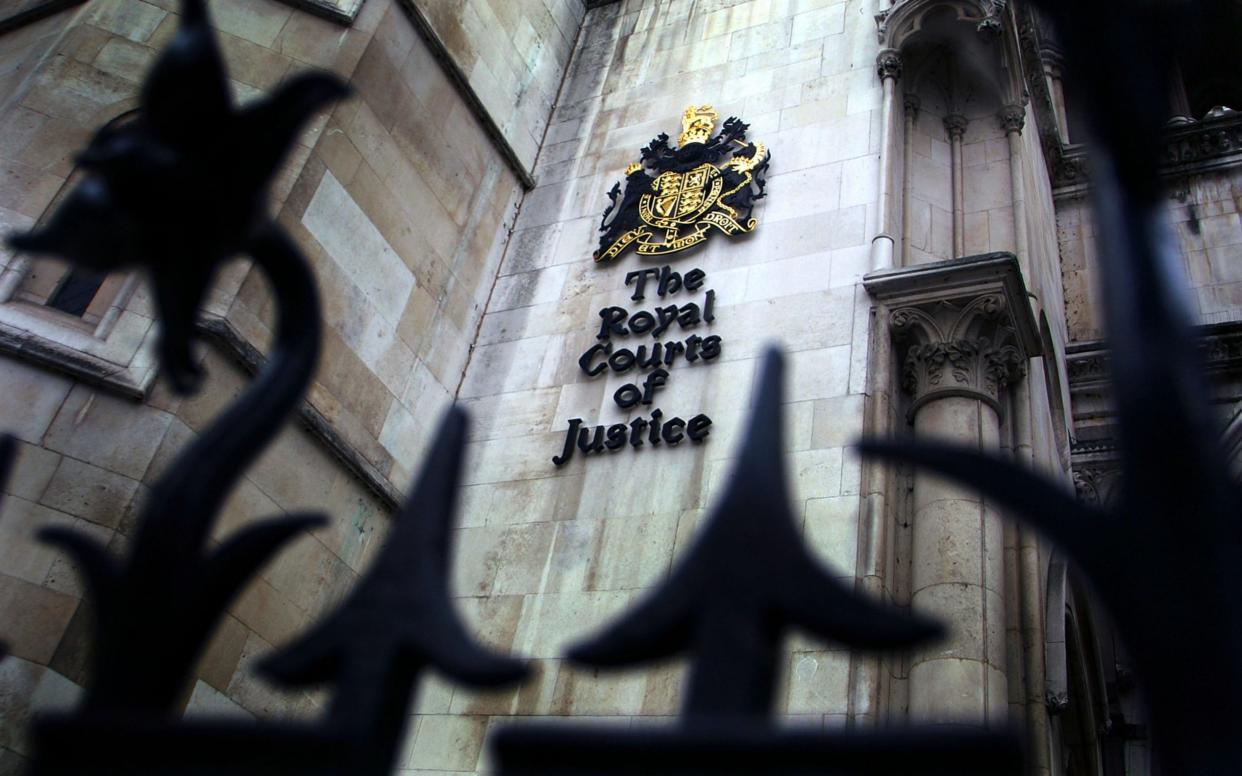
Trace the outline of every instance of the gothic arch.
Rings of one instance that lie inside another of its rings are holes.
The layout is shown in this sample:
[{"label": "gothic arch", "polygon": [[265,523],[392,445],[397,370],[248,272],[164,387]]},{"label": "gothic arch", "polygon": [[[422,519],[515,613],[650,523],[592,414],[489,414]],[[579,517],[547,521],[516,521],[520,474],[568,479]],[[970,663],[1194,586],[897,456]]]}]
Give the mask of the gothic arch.
[{"label": "gothic arch", "polygon": [[1048,565],[1046,602],[1045,665],[1046,702],[1053,721],[1053,737],[1054,773],[1061,773],[1060,765],[1068,760],[1087,773],[1099,773],[1103,759],[1101,735],[1107,730],[1110,721],[1108,689],[1098,628],[1091,611],[1088,595],[1071,573],[1065,555],[1055,550]]},{"label": "gothic arch", "polygon": [[[1004,77],[994,81],[1002,104],[1022,104],[1026,102],[1021,80],[1020,57],[1015,24],[1005,0],[898,0],[893,6],[878,16],[878,31],[881,48],[907,54],[912,43],[952,44],[951,48],[966,60],[978,60],[980,74],[990,71],[983,61],[988,51],[999,44],[999,60],[995,62],[1004,72]],[[907,76],[918,76],[908,68]]]}]

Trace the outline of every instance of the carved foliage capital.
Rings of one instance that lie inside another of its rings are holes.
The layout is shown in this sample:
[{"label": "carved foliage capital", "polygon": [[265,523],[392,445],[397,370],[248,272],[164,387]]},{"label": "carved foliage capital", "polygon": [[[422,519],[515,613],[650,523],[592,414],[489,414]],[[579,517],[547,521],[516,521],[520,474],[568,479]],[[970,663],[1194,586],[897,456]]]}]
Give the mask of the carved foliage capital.
[{"label": "carved foliage capital", "polygon": [[1002,390],[1009,384],[1025,375],[1026,358],[1008,321],[1007,308],[1004,296],[998,293],[981,294],[961,304],[942,302],[898,308],[890,313],[890,328],[901,347],[901,387],[913,400],[911,411],[934,399],[949,396],[970,396],[998,408]]},{"label": "carved foliage capital", "polygon": [[963,136],[968,124],[966,117],[959,114],[948,114],[943,120],[945,128],[951,139],[959,139]]},{"label": "carved foliage capital", "polygon": [[916,120],[921,107],[921,99],[915,94],[907,92],[904,96],[903,102],[906,113]]},{"label": "carved foliage capital", "polygon": [[889,78],[896,79],[900,79],[902,72],[902,58],[899,52],[894,49],[884,49],[878,55],[876,60],[877,72],[881,80]]},{"label": "carved foliage capital", "polygon": [[1023,130],[1025,122],[1025,110],[1023,106],[1017,105],[1010,105],[1002,108],[998,115],[998,119],[1001,127],[1006,133],[1019,132]]}]

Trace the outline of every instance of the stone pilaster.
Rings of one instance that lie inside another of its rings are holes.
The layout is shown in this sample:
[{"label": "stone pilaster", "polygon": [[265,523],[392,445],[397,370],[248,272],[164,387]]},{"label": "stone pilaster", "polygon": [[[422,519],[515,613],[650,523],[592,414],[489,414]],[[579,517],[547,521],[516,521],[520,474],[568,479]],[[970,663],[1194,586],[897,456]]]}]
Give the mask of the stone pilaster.
[{"label": "stone pilaster", "polygon": [[[917,436],[932,437],[979,450],[996,451],[1000,446],[1005,388],[1025,376],[1025,363],[1036,351],[1038,339],[1015,258],[1010,254],[990,254],[870,275],[865,282],[873,297],[887,308],[889,326],[900,365],[901,389],[908,399],[907,416]],[[912,608],[942,619],[951,628],[948,638],[913,655],[908,685],[910,718],[924,722],[978,726],[1005,723],[1008,707],[1005,631],[1004,534],[998,512],[975,492],[921,472],[914,475],[910,583]]]}]

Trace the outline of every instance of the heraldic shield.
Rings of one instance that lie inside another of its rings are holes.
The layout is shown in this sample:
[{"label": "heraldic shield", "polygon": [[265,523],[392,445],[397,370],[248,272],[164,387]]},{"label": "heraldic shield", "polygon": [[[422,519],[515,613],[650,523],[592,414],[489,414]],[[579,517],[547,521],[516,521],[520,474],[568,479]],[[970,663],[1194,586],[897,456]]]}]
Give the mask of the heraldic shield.
[{"label": "heraldic shield", "polygon": [[710,105],[691,106],[683,114],[678,148],[670,148],[667,134],[661,134],[641,151],[641,160],[627,167],[624,193],[618,182],[609,193],[611,203],[602,215],[600,248],[593,253],[595,261],[613,260],[633,244],[641,255],[663,255],[685,250],[704,242],[713,228],[730,236],[755,230],[757,222],[751,215],[755,202],[764,196],[765,175],[770,155],[763,144],[746,142],[745,135],[748,125],[733,117],[726,120],[719,135],[712,136],[719,115]]}]

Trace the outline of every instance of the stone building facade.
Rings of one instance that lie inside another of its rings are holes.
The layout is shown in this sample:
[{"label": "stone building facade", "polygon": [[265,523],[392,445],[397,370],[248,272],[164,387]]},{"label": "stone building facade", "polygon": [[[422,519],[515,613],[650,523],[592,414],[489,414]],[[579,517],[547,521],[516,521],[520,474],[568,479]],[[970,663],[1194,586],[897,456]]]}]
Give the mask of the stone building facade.
[{"label": "stone building facade", "polygon": [[[456,604],[482,641],[532,660],[535,678],[510,691],[476,694],[434,679],[421,688],[399,768],[410,773],[489,773],[488,731],[516,719],[590,719],[622,726],[666,723],[677,713],[684,665],[605,674],[569,664],[564,649],[609,622],[668,574],[730,474],[763,346],[774,341],[787,352],[786,456],[806,541],[838,578],[893,605],[934,614],[952,626],[946,643],[881,658],[798,636],[788,643],[777,707],[783,723],[820,729],[927,722],[975,727],[1014,722],[1030,731],[1036,773],[1148,774],[1144,720],[1122,648],[1057,550],[968,491],[918,473],[860,461],[848,447],[860,434],[937,436],[1011,457],[1101,501],[1116,479],[1085,151],[1055,41],[1026,3],[948,0],[208,0],[237,99],[244,104],[302,68],[328,68],[350,81],[356,96],[321,115],[303,134],[274,187],[271,211],[311,261],[324,297],[323,361],[301,412],[230,497],[215,538],[262,516],[311,508],[332,514],[332,525],[299,538],[231,606],[184,694],[185,714],[317,715],[323,698],[277,692],[252,674],[250,664],[337,604],[383,542],[388,519],[420,464],[437,416],[452,401],[471,411],[470,443],[454,546]],[[240,259],[221,276],[202,313],[200,358],[210,378],[198,396],[178,398],[156,376],[152,296],[135,275],[92,277],[4,248],[0,254],[0,421],[21,447],[0,511],[0,634],[12,652],[0,665],[0,773],[20,772],[29,752],[24,728],[37,710],[70,706],[87,680],[91,607],[70,564],[33,536],[44,525],[72,525],[124,550],[145,492],[175,452],[210,423],[262,362],[272,323],[271,298],[259,275]],[[102,123],[126,120],[136,106],[139,80],[178,22],[177,0],[21,0],[0,13],[0,221],[7,232],[40,224],[76,179],[74,153]],[[1167,157],[1168,217],[1178,241],[1230,452],[1242,448],[1242,222],[1242,97],[1210,40],[1172,101]],[[772,157],[753,235],[715,236],[693,253],[592,261],[608,192],[656,135],[676,136],[687,104],[742,118]],[[702,285],[669,300],[714,305],[696,333],[720,337],[718,357],[672,364],[653,404],[622,409],[613,397],[635,374],[588,374],[579,358],[598,342],[600,309],[642,307],[626,274],[663,265],[705,273]],[[711,417],[703,443],[579,453],[557,466],[571,419],[591,428],[650,416],[657,406],[666,418]]]}]

